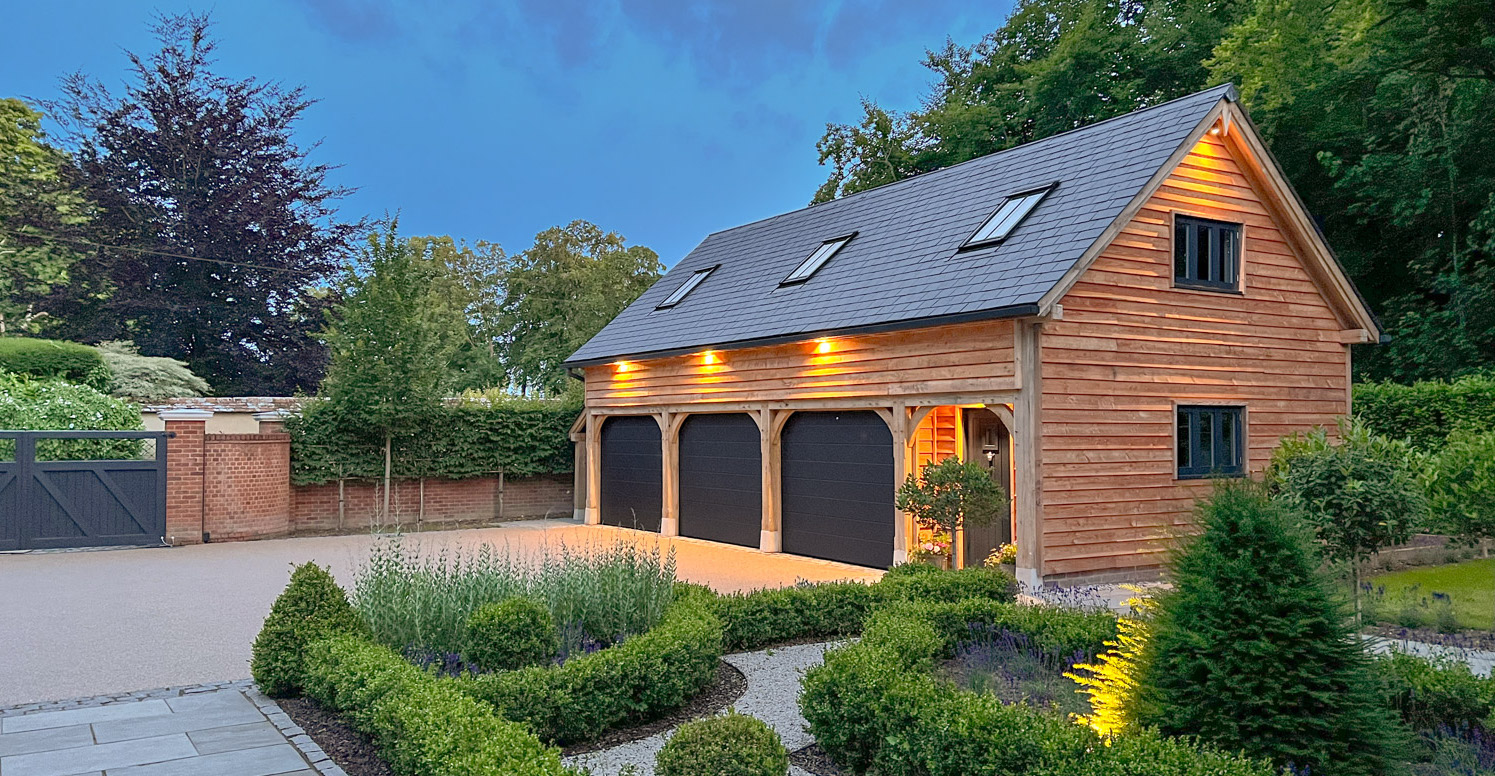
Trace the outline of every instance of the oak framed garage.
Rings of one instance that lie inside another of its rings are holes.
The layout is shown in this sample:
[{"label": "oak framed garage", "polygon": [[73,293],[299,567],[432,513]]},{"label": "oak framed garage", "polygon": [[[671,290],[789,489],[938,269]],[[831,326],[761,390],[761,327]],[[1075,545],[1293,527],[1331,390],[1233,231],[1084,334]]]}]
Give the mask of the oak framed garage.
[{"label": "oak framed garage", "polygon": [[[713,234],[566,362],[585,383],[586,408],[572,434],[578,445],[578,514],[588,522],[602,522],[606,428],[620,418],[650,418],[660,433],[660,532],[749,544],[746,524],[758,518],[758,547],[882,567],[904,561],[920,536],[910,519],[892,508],[891,489],[925,465],[950,457],[982,463],[1013,497],[1011,523],[955,538],[960,563],[974,563],[1005,538],[1017,541],[1019,577],[1027,584],[1068,577],[1142,576],[1158,566],[1167,538],[1186,526],[1212,475],[1247,476],[1260,471],[1281,435],[1331,424],[1350,409],[1350,344],[1378,342],[1382,333],[1226,85],[1161,105],[815,206]],[[754,511],[746,449],[757,430],[758,500]],[[729,441],[708,442],[710,425],[733,426]],[[854,425],[858,440],[838,450],[833,440]],[[693,418],[735,416],[692,427]]]}]

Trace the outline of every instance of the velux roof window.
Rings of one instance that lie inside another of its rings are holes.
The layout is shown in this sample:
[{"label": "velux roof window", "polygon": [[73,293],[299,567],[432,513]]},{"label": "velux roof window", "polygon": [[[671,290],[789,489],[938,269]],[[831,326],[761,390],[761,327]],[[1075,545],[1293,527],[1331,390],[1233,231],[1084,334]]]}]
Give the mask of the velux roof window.
[{"label": "velux roof window", "polygon": [[1022,221],[1057,184],[1051,184],[1044,187],[1008,196],[1001,205],[960,248],[965,249],[990,246],[1005,240]]},{"label": "velux roof window", "polygon": [[698,286],[713,272],[717,269],[719,265],[698,270],[692,273],[689,278],[671,293],[662,301],[656,305],[656,310],[661,310],[671,308],[679,304],[692,291]]},{"label": "velux roof window", "polygon": [[784,286],[802,283],[809,279],[857,234],[854,232],[847,235],[831,239],[822,243],[783,280],[779,285]]}]

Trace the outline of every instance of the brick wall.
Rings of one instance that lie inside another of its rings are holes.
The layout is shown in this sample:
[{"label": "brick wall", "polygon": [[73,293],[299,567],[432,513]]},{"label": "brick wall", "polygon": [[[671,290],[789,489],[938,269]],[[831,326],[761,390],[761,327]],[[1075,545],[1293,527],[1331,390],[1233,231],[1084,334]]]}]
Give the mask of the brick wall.
[{"label": "brick wall", "polygon": [[[290,443],[279,422],[264,420],[259,434],[206,434],[203,418],[166,421],[166,430],[174,435],[168,442],[167,535],[173,544],[199,543],[205,534],[213,541],[266,538],[304,532],[364,530],[380,513],[384,494],[378,483],[348,481],[343,488],[342,523],[339,527],[339,489],[337,483],[312,486],[292,486],[290,479]],[[573,501],[571,475],[515,479],[485,478],[454,480],[398,481],[391,492],[391,518],[387,523],[413,526],[419,520],[429,525],[546,516],[572,517]]]},{"label": "brick wall", "polygon": [[291,529],[290,449],[288,435],[281,433],[261,434],[206,434],[204,447],[205,531],[213,541],[272,537],[288,534]]},{"label": "brick wall", "polygon": [[[489,477],[460,480],[426,479],[423,494],[420,480],[397,480],[391,488],[391,523],[413,526],[416,522],[433,523],[538,517],[548,515],[570,517],[572,509],[572,484],[570,475],[503,480],[501,492],[499,477]],[[323,531],[339,529],[339,488],[336,481],[328,484],[292,487],[292,531]],[[383,492],[380,482],[347,481],[343,487],[342,530],[369,526],[382,510]]]}]

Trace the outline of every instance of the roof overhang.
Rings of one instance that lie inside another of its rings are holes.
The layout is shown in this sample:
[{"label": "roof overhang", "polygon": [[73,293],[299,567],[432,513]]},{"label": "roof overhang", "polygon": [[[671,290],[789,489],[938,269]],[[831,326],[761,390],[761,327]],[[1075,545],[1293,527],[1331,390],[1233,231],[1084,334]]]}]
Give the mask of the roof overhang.
[{"label": "roof overhang", "polygon": [[1030,303],[954,314],[794,333],[722,343],[706,343],[693,346],[563,362],[567,368],[582,368],[621,361],[651,360],[696,353],[706,350],[738,350],[747,348],[789,344],[829,337],[860,335],[990,320],[1030,317],[1040,314],[1039,305]]}]

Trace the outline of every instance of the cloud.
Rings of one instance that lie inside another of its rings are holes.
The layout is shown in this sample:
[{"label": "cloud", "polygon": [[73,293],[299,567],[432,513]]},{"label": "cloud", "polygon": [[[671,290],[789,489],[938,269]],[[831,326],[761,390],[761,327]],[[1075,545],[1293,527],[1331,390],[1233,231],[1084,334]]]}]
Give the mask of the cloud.
[{"label": "cloud", "polygon": [[305,0],[301,5],[313,23],[333,35],[346,41],[358,43],[390,40],[399,36],[401,27],[389,3],[370,0]]}]

